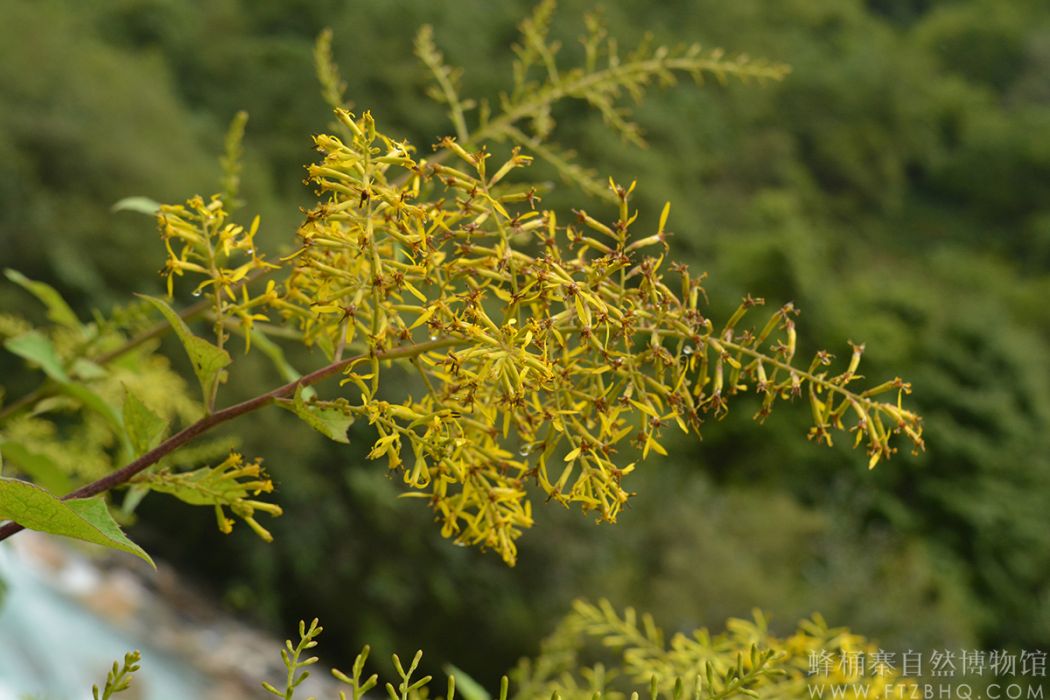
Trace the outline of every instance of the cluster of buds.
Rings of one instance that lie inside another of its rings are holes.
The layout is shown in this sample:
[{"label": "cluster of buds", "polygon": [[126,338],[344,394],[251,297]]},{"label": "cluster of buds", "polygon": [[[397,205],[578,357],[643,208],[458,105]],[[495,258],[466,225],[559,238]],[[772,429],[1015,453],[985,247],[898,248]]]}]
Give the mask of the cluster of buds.
[{"label": "cluster of buds", "polygon": [[256,321],[270,320],[259,309],[276,300],[275,283],[270,279],[262,293],[252,296],[247,283],[252,275],[279,267],[266,261],[256,248],[255,239],[260,223],[259,216],[255,217],[248,228],[231,221],[223,197],[217,195],[206,201],[199,196],[191,198],[183,205],[162,205],[158,212],[158,224],[167,252],[167,258],[163,272],[166,276],[169,297],[173,293],[174,278],[190,273],[201,279],[191,292],[196,298],[208,293],[212,300],[215,329],[220,348],[228,334],[225,324],[226,319],[236,319],[244,336],[246,349],[250,348],[253,327]]},{"label": "cluster of buds", "polygon": [[262,467],[260,458],[246,464],[240,453],[232,452],[223,462],[213,467],[205,467],[187,472],[177,472],[162,470],[136,477],[132,483],[147,486],[150,490],[169,494],[191,505],[213,506],[219,530],[225,534],[231,533],[235,522],[224,511],[227,507],[234,515],[244,521],[259,537],[268,542],[272,541],[272,534],[255,520],[255,511],[264,512],[275,517],[282,515],[282,509],[275,504],[258,500],[252,497],[273,492],[274,485]]}]

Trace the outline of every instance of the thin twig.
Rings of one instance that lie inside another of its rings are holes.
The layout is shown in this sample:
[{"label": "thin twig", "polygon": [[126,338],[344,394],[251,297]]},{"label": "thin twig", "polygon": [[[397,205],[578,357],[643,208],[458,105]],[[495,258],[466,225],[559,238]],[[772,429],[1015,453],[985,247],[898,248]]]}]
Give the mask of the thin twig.
[{"label": "thin twig", "polygon": [[[161,336],[171,330],[171,324],[163,319],[112,350],[90,359],[93,363],[104,366],[153,339]],[[0,409],[0,422],[22,409],[35,403],[41,399],[51,395],[57,388],[52,381],[48,381],[27,394]],[[177,313],[184,320],[190,320],[208,309],[211,303],[210,299],[202,299]],[[241,281],[235,289],[242,285],[269,274],[271,270],[264,270]]]},{"label": "thin twig", "polygon": [[[293,395],[298,387],[311,385],[337,373],[354,363],[372,356],[366,353],[331,363],[297,379],[258,396],[210,414],[180,431],[156,447],[125,466],[64,496],[62,500],[85,498],[110,490],[125,483],[138,474],[175,450],[218,425],[267,405],[278,399]],[[374,353],[379,360],[389,360],[415,357],[426,352],[452,346],[464,342],[455,338],[445,338]],[[9,522],[0,528],[0,541],[24,529],[20,524]]]}]

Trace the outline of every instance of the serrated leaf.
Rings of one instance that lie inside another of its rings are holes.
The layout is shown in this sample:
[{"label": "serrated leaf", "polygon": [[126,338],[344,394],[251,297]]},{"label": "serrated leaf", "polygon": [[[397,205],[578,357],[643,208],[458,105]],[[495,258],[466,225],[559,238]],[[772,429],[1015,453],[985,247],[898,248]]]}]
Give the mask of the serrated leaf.
[{"label": "serrated leaf", "polygon": [[129,211],[154,216],[158,213],[161,205],[153,199],[143,196],[132,196],[121,199],[110,208],[112,212]]},{"label": "serrated leaf", "polygon": [[304,397],[303,387],[299,386],[296,391],[294,399],[291,403],[281,403],[280,405],[296,414],[299,418],[316,430],[330,439],[339,443],[350,444],[346,433],[355,419],[337,408],[320,406],[307,403]]},{"label": "serrated leaf", "polygon": [[125,536],[111,516],[102,496],[62,501],[40,487],[20,480],[0,477],[0,518],[9,519],[29,529],[72,538],[101,545],[133,554],[143,559],[156,569],[155,564],[149,555]]},{"label": "serrated leaf", "polygon": [[141,455],[157,446],[166,433],[168,423],[146,406],[132,393],[125,388],[126,393],[123,405],[123,425],[132,446],[136,455]]},{"label": "serrated leaf", "polygon": [[200,383],[205,401],[210,401],[218,384],[225,382],[226,373],[223,369],[233,362],[231,356],[223,349],[193,334],[181,317],[162,300],[145,295],[139,295],[157,308],[171,325],[187,353]]},{"label": "serrated leaf", "polygon": [[8,279],[33,295],[45,305],[48,311],[47,315],[50,320],[58,324],[74,329],[81,329],[82,325],[75,314],[62,297],[53,287],[45,283],[29,279],[14,269],[5,269],[5,274]]}]

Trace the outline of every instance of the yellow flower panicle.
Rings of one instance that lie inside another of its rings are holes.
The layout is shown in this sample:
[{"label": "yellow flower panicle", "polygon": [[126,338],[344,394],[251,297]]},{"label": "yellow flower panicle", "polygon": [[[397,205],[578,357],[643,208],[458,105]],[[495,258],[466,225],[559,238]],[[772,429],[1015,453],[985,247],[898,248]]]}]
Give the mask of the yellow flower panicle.
[{"label": "yellow flower panicle", "polygon": [[213,319],[220,348],[227,336],[226,319],[236,319],[244,336],[246,350],[250,348],[252,330],[256,321],[266,321],[270,319],[259,310],[276,299],[275,284],[271,279],[260,294],[252,296],[247,283],[253,275],[279,267],[266,261],[256,247],[255,239],[260,223],[259,216],[255,217],[248,228],[230,221],[223,196],[217,194],[207,201],[198,196],[190,199],[183,205],[162,205],[158,213],[158,222],[168,255],[164,269],[169,297],[174,291],[174,278],[191,273],[203,278],[192,291],[194,296],[209,295],[213,303]]},{"label": "yellow flower panicle", "polygon": [[[560,223],[554,212],[538,210],[535,190],[510,184],[512,172],[530,163],[516,148],[498,168],[488,164],[495,156],[484,149],[473,152],[449,137],[434,146],[455,160],[418,158],[412,146],[379,133],[371,115],[336,110],[348,138],[320,135],[314,141],[323,158],[307,170],[320,199],[299,229],[300,248],[288,259],[293,269],[272,306],[299,327],[305,341],[337,359],[350,350],[372,357],[349,367],[344,383],[358,389],[361,401],[350,409],[374,424],[380,435],[370,454],[401,473],[413,495],[427,499],[448,538],[496,550],[510,564],[516,559],[515,539],[532,524],[529,485],[560,504],[577,504],[603,521],[614,522],[631,495],[622,482],[641,458],[664,453],[668,429],[698,434],[705,419],[725,416],[732,396],[754,390],[762,400],[756,419],[763,420],[778,399],[807,398],[814,416],[810,438],[830,444],[833,430],[852,430],[874,463],[894,453],[893,437],[900,433],[922,449],[921,420],[898,400],[911,388],[899,378],[866,390],[853,390],[863,346],[854,346],[847,371],[833,374],[831,354],[820,351],[808,366],[796,364],[795,308],[789,303],[751,325],[763,300],[747,296],[729,320],[719,325],[704,315],[702,277],[665,260],[669,207],[664,208],[656,231],[636,238],[631,233],[639,214],[629,206],[634,185],[609,184],[618,215],[608,223],[580,209],[568,223]],[[397,403],[378,399],[382,364],[375,353],[429,341],[443,345],[413,358],[410,369],[421,378],[419,389]],[[896,392],[897,401],[882,402],[876,396]]]}]

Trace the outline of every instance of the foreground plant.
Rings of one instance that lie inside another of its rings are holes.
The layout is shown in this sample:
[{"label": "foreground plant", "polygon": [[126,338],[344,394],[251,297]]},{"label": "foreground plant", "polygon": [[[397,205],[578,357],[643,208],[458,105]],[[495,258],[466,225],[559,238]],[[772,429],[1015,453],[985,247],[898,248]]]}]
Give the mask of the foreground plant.
[{"label": "foreground plant", "polygon": [[[255,244],[260,218],[235,222],[242,114],[230,129],[223,194],[157,207],[169,296],[187,285],[199,302],[176,312],[166,300],[147,297],[109,317],[83,324],[52,288],[9,271],[8,276],[46,304],[52,325],[41,330],[12,315],[0,318],[6,348],[46,374],[45,385],[0,410],[0,451],[22,478],[0,479],[0,540],[25,527],[107,544],[148,557],[124,537],[99,499],[114,488],[127,487],[121,509],[128,514],[149,491],[214,508],[220,530],[229,532],[236,516],[269,540],[256,514],[280,515],[280,507],[259,498],[274,488],[257,459],[246,461],[223,443],[198,439],[221,423],[273,404],[286,409],[339,443],[354,420],[366,420],[378,434],[369,455],[402,477],[409,494],[427,501],[445,537],[498,552],[509,565],[515,563],[517,538],[533,524],[533,493],[613,523],[630,497],[628,475],[652,453],[665,455],[668,430],[699,435],[706,420],[724,417],[734,396],[753,392],[760,402],[755,418],[763,421],[778,400],[807,400],[814,418],[809,438],[830,445],[835,431],[846,431],[867,450],[869,467],[895,453],[898,434],[921,450],[921,419],[901,405],[910,386],[898,378],[870,385],[857,373],[864,346],[852,344],[838,370],[828,351],[799,362],[793,304],[762,314],[763,299],[747,296],[727,320],[705,316],[703,277],[666,258],[670,204],[664,207],[655,226],[641,224],[630,199],[636,184],[607,183],[611,214],[543,210],[543,188],[522,175],[535,156],[549,161],[569,180],[596,194],[600,185],[551,143],[551,108],[563,98],[586,99],[627,142],[643,144],[621,97],[639,98],[652,80],[670,85],[678,75],[779,79],[786,69],[689,47],[675,50],[644,45],[622,59],[596,19],[588,20],[583,67],[560,67],[547,33],[553,3],[546,2],[523,24],[512,89],[494,110],[484,101],[463,100],[427,29],[420,33],[416,50],[435,78],[436,94],[447,105],[457,135],[440,138],[430,154],[381,131],[370,111],[355,115],[343,107],[343,88],[324,34],[317,47],[318,71],[337,118],[333,133],[314,137],[321,158],[306,170],[319,199],[297,232],[296,249],[285,257],[268,256]],[[286,382],[240,403],[219,409],[219,391],[229,372],[231,336],[239,336],[245,352],[263,352]],[[200,405],[187,398],[156,349],[156,336],[173,329],[189,357],[201,390]],[[290,366],[279,343],[299,343],[320,350],[325,362],[305,374]],[[329,377],[341,380],[325,397],[313,387]],[[189,323],[205,319],[210,337],[197,336]]]},{"label": "foreground plant", "polygon": [[[468,700],[591,700],[627,698],[717,700],[746,697],[787,700],[815,697],[849,687],[856,698],[910,697],[909,680],[885,664],[860,683],[847,664],[828,661],[816,665],[814,660],[873,657],[879,647],[843,628],[830,628],[820,616],[800,622],[796,630],[783,639],[771,633],[763,616],[756,611],[752,620],[729,619],[725,631],[714,635],[706,629],[676,634],[668,641],[649,615],[638,616],[630,607],[621,613],[604,600],[595,605],[579,599],[533,658],[522,659],[514,669],[502,677],[498,694],[491,694],[461,670],[449,666],[444,689],[435,685],[433,677],[418,672],[423,653],[418,651],[407,665],[395,654],[391,659],[396,676],[383,684],[377,674],[365,672],[371,650],[366,646],[354,661],[349,674],[333,668],[332,677],[348,690],[339,691],[339,700],[359,700],[375,688],[384,688],[390,700],[406,700],[442,696],[452,700],[458,695]],[[319,660],[313,653],[323,629],[315,618],[309,625],[300,621],[297,641],[288,640],[280,654],[288,674],[281,683],[262,682],[262,686],[271,696],[292,700]],[[130,676],[122,677],[116,693],[128,687]]]}]

